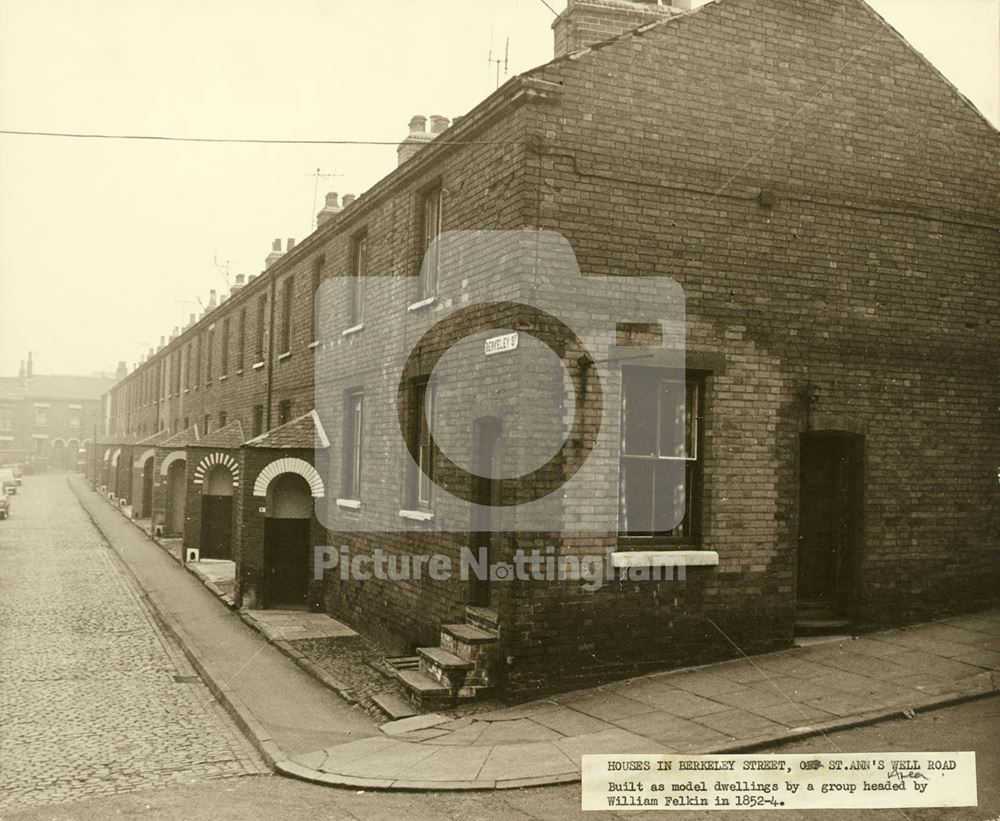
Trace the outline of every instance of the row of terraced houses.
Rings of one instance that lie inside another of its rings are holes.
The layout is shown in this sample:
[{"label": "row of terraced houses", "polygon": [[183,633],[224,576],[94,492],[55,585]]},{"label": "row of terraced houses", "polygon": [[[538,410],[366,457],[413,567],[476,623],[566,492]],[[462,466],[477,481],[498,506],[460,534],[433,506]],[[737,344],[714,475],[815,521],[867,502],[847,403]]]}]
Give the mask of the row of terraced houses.
[{"label": "row of terraced houses", "polygon": [[[460,119],[414,117],[395,170],[357,198],[329,196],[313,233],[297,244],[276,242],[264,268],[169,338],[109,391],[109,423],[90,453],[91,481],[163,535],[181,537],[188,557],[233,559],[237,606],[322,609],[402,653],[417,653],[421,666],[400,673],[418,700],[491,688],[513,698],[644,672],[788,646],[804,629],[859,629],[987,605],[1000,587],[1000,421],[995,352],[1000,348],[1000,141],[997,130],[863,0],[718,0],[696,9],[639,0],[572,0],[554,23],[556,59],[510,80]],[[336,560],[350,555],[443,556],[456,564],[469,545],[486,548],[489,564],[512,566],[518,553],[606,561],[604,584],[532,574],[495,577],[353,578]],[[535,464],[532,452],[555,431],[556,446]],[[554,281],[562,283],[543,305],[533,299]]]}]

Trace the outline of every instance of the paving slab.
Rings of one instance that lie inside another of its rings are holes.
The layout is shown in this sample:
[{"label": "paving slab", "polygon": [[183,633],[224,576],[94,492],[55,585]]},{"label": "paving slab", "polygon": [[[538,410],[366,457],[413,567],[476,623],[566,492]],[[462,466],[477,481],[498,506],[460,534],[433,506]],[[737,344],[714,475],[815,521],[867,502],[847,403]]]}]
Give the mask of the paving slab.
[{"label": "paving slab", "polygon": [[493,746],[479,774],[479,778],[490,780],[535,778],[545,776],[578,772],[580,767],[556,744],[549,741],[535,743],[503,745]]},{"label": "paving slab", "polygon": [[431,728],[448,722],[448,717],[432,713],[411,716],[382,724],[380,730],[387,735],[392,736],[413,731]]},{"label": "paving slab", "polygon": [[484,764],[491,751],[491,747],[466,747],[439,747],[434,749],[431,755],[412,765],[401,772],[400,779],[411,780],[462,782],[477,780]]},{"label": "paving slab", "polygon": [[[223,687],[240,689],[256,707],[245,723],[274,749],[277,770],[318,783],[360,788],[401,789],[503,789],[578,780],[581,755],[589,753],[700,753],[739,750],[897,716],[905,709],[924,709],[997,692],[1000,667],[1000,610],[839,640],[684,670],[649,675],[457,719],[441,715],[415,716],[393,722],[376,735],[372,724],[358,726],[349,708],[326,690],[324,707],[302,711],[302,688],[318,687],[255,632],[245,646],[246,627],[176,564],[171,567],[187,580],[186,586],[169,573],[170,560],[157,548],[158,563],[130,542],[120,552],[131,553],[140,579],[165,605],[169,619],[191,605],[187,618],[196,621],[211,611],[206,623],[197,627],[199,653],[219,652]],[[247,616],[263,633],[288,637],[356,635],[353,630],[320,613],[257,611]],[[233,623],[241,628],[239,654],[223,646]],[[124,520],[102,501],[111,542],[119,536],[108,517]],[[293,674],[275,686],[278,663]],[[213,634],[220,617],[230,618],[220,637]],[[130,527],[134,539],[149,545],[138,529]],[[253,675],[242,675],[246,666],[253,664]],[[206,595],[215,611],[204,609]],[[259,679],[262,664],[267,688]]]}]

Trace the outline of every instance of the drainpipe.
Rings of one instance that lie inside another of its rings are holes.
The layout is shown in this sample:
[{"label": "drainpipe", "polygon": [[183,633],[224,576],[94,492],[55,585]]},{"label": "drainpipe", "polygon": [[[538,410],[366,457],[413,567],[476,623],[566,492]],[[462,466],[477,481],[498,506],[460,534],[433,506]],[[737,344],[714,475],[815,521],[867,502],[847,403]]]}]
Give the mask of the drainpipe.
[{"label": "drainpipe", "polygon": [[272,415],[272,395],[273,391],[272,384],[274,361],[273,362],[274,352],[273,339],[275,308],[276,279],[272,273],[269,289],[268,327],[265,342],[267,349],[266,403],[265,408],[265,432],[271,429]]}]

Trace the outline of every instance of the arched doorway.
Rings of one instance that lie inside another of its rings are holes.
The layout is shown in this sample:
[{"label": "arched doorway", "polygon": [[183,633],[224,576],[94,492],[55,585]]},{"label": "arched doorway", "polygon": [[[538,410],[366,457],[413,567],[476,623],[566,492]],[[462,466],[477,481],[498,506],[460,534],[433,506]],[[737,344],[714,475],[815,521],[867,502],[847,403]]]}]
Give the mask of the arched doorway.
[{"label": "arched doorway", "polygon": [[142,462],[142,485],[140,518],[150,518],[152,514],[153,500],[154,470],[154,454],[150,453]]},{"label": "arched doorway", "polygon": [[64,439],[58,438],[53,441],[51,445],[51,463],[54,468],[58,470],[63,470],[67,467],[66,460],[66,445]]},{"label": "arched doorway", "polygon": [[234,484],[233,475],[229,467],[223,464],[216,464],[205,474],[201,498],[201,519],[200,552],[201,558],[228,559],[232,557],[233,488]]},{"label": "arched doorway", "polygon": [[166,476],[167,488],[166,500],[165,535],[170,536],[180,536],[184,531],[185,513],[186,481],[186,462],[184,458],[176,458],[169,463]]},{"label": "arched doorway", "polygon": [[80,471],[80,453],[81,449],[79,440],[75,439],[71,439],[66,442],[65,464],[66,468],[75,471]]},{"label": "arched doorway", "polygon": [[863,528],[864,486],[864,435],[845,431],[813,431],[800,435],[800,485],[797,586],[797,601],[800,612],[812,611],[814,617],[823,618],[846,614],[858,592]]},{"label": "arched doorway", "polygon": [[268,485],[266,495],[266,513],[264,533],[264,607],[301,607],[306,605],[310,568],[311,523],[313,506],[310,483],[298,473],[283,473],[274,478]]}]

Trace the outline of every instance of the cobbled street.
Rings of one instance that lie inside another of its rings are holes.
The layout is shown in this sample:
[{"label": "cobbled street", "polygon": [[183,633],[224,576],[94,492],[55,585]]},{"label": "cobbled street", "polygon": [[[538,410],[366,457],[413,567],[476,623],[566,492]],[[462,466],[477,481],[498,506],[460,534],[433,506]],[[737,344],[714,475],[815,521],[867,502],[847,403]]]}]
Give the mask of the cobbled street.
[{"label": "cobbled street", "polygon": [[184,785],[267,772],[261,760],[169,638],[162,631],[68,487],[65,475],[26,477],[19,494],[14,497],[11,518],[0,523],[0,811],[159,787]]}]

